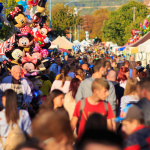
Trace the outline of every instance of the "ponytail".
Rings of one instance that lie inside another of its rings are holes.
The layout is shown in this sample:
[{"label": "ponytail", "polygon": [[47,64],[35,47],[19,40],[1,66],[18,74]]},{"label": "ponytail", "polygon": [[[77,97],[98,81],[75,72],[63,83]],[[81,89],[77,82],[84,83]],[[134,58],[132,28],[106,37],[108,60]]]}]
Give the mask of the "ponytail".
[{"label": "ponytail", "polygon": [[68,75],[68,72],[66,68],[62,68],[60,71],[60,75],[58,79],[59,80],[63,81],[62,82],[61,88],[62,87],[63,87],[65,83],[67,75]]}]

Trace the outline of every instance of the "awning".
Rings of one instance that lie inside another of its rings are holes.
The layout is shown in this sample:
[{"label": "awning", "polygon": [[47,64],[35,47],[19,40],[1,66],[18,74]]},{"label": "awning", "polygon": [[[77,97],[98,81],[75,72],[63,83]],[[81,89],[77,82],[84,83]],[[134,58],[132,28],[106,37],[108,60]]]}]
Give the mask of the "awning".
[{"label": "awning", "polygon": [[66,53],[70,54],[70,51],[67,50],[62,48],[57,49],[62,52],[60,53],[68,52]]}]

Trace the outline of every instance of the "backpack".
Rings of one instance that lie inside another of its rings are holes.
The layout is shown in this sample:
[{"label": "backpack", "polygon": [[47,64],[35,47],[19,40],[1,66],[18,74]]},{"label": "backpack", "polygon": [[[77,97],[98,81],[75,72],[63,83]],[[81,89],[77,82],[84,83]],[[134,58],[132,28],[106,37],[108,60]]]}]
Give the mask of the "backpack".
[{"label": "backpack", "polygon": [[[77,125],[76,132],[78,135],[79,124],[81,120],[81,115],[82,117],[83,110],[85,106],[85,99],[83,99],[81,100],[80,109],[80,115]],[[108,108],[107,101],[102,101],[104,105],[106,112],[106,116],[108,116]]]},{"label": "backpack", "polygon": [[[26,140],[25,134],[24,133],[20,128],[18,125],[18,123],[19,119],[15,125],[14,127],[12,122],[11,124],[10,122],[10,125],[11,127],[6,140],[6,142],[5,146],[2,140],[2,137],[0,137],[0,142],[3,148],[3,150],[15,150],[16,147],[21,144],[25,142]],[[19,112],[19,118],[21,115],[22,111]]]}]

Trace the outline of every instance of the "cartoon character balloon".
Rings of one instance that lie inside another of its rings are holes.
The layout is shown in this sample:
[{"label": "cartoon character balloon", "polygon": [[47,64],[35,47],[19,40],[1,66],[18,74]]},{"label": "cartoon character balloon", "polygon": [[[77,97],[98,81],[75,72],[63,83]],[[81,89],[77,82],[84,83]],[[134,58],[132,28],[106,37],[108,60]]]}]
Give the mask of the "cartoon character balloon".
[{"label": "cartoon character balloon", "polygon": [[29,5],[36,6],[38,2],[38,0],[27,0],[27,5]]},{"label": "cartoon character balloon", "polygon": [[23,48],[25,52],[32,52],[34,45],[34,40],[33,42],[34,37],[29,33],[23,33],[21,34],[16,34],[15,37],[16,43],[18,46]]},{"label": "cartoon character balloon", "polygon": [[49,47],[50,47],[51,44],[49,38],[47,36],[43,36],[39,31],[37,28],[35,28],[33,29],[34,35],[34,41],[39,44],[40,47],[46,49]]},{"label": "cartoon character balloon", "polygon": [[26,32],[31,33],[32,30],[31,29],[27,24],[27,18],[23,12],[23,6],[21,5],[17,5],[19,6],[15,7],[14,11],[11,11],[7,16],[8,21],[9,21],[13,22],[14,26],[20,29],[21,32],[24,33]]}]

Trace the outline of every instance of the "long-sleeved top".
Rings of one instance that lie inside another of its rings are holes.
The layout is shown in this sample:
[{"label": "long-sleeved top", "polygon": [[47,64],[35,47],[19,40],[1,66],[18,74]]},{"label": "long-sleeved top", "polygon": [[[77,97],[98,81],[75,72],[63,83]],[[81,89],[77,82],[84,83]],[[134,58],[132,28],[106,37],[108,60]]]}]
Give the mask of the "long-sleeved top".
[{"label": "long-sleeved top", "polygon": [[[22,78],[21,77],[21,81],[23,96],[23,102],[27,103],[28,107],[32,99],[32,96],[31,89],[26,79]],[[0,107],[3,107],[2,102],[2,96],[4,91],[8,89],[11,89],[12,80],[12,76],[9,76],[5,77],[0,85]]]},{"label": "long-sleeved top", "polygon": [[[25,110],[21,110],[21,112],[19,120],[18,125],[22,131],[30,135],[31,133],[31,122],[28,112]],[[5,109],[2,109],[4,110],[0,112],[0,136],[1,136],[4,143],[5,145],[6,140],[10,130],[10,125],[7,123],[5,113]],[[0,150],[3,150],[1,144],[0,142]]]},{"label": "long-sleeved top", "polygon": [[[82,82],[81,83],[78,89],[75,100],[78,101],[87,97],[90,97],[92,95],[92,91],[91,86],[93,82],[95,79],[96,78],[91,78],[93,77],[86,79]],[[110,87],[109,90],[109,95],[106,99],[107,102],[109,102],[113,110],[114,114],[116,114],[116,97],[114,85],[109,81],[108,82]]]}]

